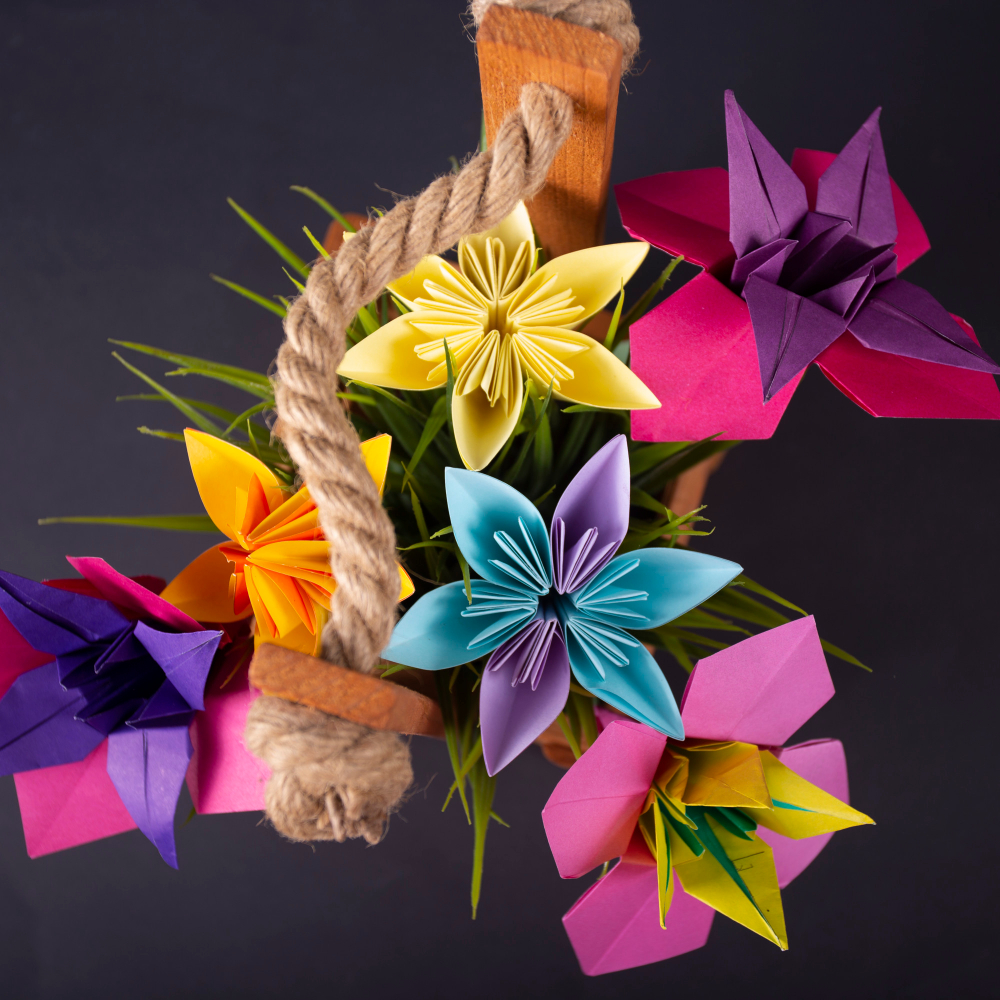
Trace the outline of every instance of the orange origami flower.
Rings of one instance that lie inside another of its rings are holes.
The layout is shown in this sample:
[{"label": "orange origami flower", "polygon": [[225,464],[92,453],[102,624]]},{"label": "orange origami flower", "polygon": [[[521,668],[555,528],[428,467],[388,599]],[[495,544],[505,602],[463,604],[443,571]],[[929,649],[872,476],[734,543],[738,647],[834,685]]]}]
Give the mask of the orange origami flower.
[{"label": "orange origami flower", "polygon": [[[187,428],[184,433],[192,472],[207,514],[229,540],[202,553],[170,583],[161,596],[196,620],[215,623],[232,622],[253,614],[256,620],[255,646],[265,641],[314,655],[319,651],[322,631],[336,584],[330,569],[329,546],[318,523],[318,511],[305,486],[292,495],[262,461],[217,437]],[[381,435],[361,443],[362,454],[381,495],[389,459],[391,436]],[[401,566],[401,601],[415,592],[412,582]]]}]

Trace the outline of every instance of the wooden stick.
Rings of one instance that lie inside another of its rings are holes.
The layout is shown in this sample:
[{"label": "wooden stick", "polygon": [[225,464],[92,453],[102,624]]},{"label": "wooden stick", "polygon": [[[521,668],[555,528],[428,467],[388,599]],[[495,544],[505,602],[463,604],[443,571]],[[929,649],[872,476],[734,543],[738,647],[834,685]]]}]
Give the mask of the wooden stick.
[{"label": "wooden stick", "polygon": [[488,10],[478,30],[477,43],[487,138],[490,143],[506,113],[518,104],[521,86],[528,81],[548,82],[568,94],[576,104],[572,133],[550,168],[546,188],[528,203],[529,214],[549,258],[603,243],[622,57],[620,44],[603,33],[508,6],[494,5]]},{"label": "wooden stick", "polygon": [[389,681],[358,673],[302,653],[265,643],[257,649],[250,666],[250,683],[265,694],[313,707],[335,716],[376,729],[443,738],[444,732],[440,709],[435,701],[423,694]]}]

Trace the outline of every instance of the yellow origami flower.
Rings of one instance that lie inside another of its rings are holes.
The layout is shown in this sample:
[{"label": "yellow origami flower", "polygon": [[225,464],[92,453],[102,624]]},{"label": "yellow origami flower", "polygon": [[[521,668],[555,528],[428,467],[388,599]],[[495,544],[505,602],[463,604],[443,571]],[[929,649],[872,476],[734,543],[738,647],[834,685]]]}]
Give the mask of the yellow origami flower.
[{"label": "yellow origami flower", "polygon": [[338,372],[342,377],[396,389],[427,390],[447,384],[445,341],[452,356],[455,376],[452,416],[458,450],[469,469],[482,470],[500,450],[517,425],[521,410],[526,376],[543,392],[551,387],[555,398],[602,408],[642,409],[659,407],[659,401],[628,367],[597,341],[576,329],[615,297],[648,253],[649,244],[638,242],[600,246],[563,255],[536,269],[536,249],[528,212],[521,203],[502,223],[488,232],[461,240],[458,247],[459,270],[439,256],[425,256],[414,270],[388,287],[411,311],[380,328],[347,351]]},{"label": "yellow origami flower", "polygon": [[[305,486],[292,494],[261,461],[235,446],[203,432],[187,429],[185,435],[192,472],[207,514],[229,540],[208,550],[186,567],[163,591],[162,597],[198,621],[220,623],[236,621],[254,614],[256,621],[255,646],[265,641],[314,655],[319,651],[322,631],[336,584],[330,569],[329,548],[318,522],[318,511]],[[367,467],[382,494],[392,438],[382,434],[360,444]],[[401,566],[401,601],[415,592],[412,582]]]}]

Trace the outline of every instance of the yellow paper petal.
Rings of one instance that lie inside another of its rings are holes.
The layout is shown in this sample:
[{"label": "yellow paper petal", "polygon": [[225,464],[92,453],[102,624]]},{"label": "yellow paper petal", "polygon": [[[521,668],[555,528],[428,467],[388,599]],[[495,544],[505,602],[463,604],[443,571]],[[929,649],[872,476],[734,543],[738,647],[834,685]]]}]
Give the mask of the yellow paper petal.
[{"label": "yellow paper petal", "polygon": [[683,800],[688,805],[743,807],[754,806],[770,807],[771,803],[759,750],[755,745],[736,742],[685,747],[691,765]]},{"label": "yellow paper petal", "polygon": [[[874,824],[873,820],[807,781],[778,760],[768,751],[760,751],[768,788],[775,806],[772,810],[756,808],[747,809],[747,814],[760,825],[793,839],[800,839],[859,825]],[[779,802],[795,808],[781,808]]]},{"label": "yellow paper petal", "polygon": [[402,565],[398,565],[401,584],[400,594],[398,600],[401,601],[405,600],[415,592],[415,588],[412,580]]},{"label": "yellow paper petal", "polygon": [[750,841],[737,837],[709,818],[712,830],[753,897],[753,903],[708,850],[698,858],[675,866],[675,872],[686,892],[751,930],[770,940],[784,950],[788,947],[782,903],[771,848],[753,834]]},{"label": "yellow paper petal", "polygon": [[424,282],[429,279],[440,283],[446,280],[449,271],[454,274],[455,270],[449,262],[436,255],[427,255],[421,259],[414,270],[388,285],[389,290],[406,305],[413,309],[415,298],[425,295]]},{"label": "yellow paper petal", "polygon": [[265,492],[269,507],[273,510],[282,503],[288,496],[275,476],[260,460],[234,445],[206,433],[188,428],[184,433],[193,476],[205,509],[217,527],[232,540],[238,540],[238,533],[242,527],[252,477],[256,475]]},{"label": "yellow paper petal", "polygon": [[199,622],[223,623],[236,621],[249,616],[249,610],[241,614],[235,613],[229,584],[233,574],[233,564],[214,546],[195,559],[170,582],[159,596]]},{"label": "yellow paper petal", "polygon": [[615,296],[619,294],[623,282],[627,283],[644,259],[650,246],[641,242],[630,242],[589,248],[557,257],[543,265],[522,287],[511,301],[509,312],[516,316],[519,308],[542,285],[554,276],[556,280],[545,294],[549,296],[568,291],[572,293],[575,304],[583,307],[583,312],[574,319],[574,326],[584,322],[600,310]]},{"label": "yellow paper petal", "polygon": [[268,570],[248,564],[245,570],[248,590],[258,624],[264,621],[269,638],[287,636],[303,622],[301,617],[284,592],[282,586]]},{"label": "yellow paper petal", "polygon": [[389,434],[382,434],[362,442],[360,446],[367,468],[378,489],[380,498],[383,492],[385,479],[390,455],[392,439]]},{"label": "yellow paper petal", "polygon": [[[254,645],[255,651],[263,642],[315,656],[320,656],[322,651],[322,623],[318,627],[315,635],[309,632],[305,625],[301,624],[284,637],[269,637],[262,635],[259,629],[254,635]],[[321,622],[325,623],[328,612],[320,610]]]},{"label": "yellow paper petal", "polygon": [[506,406],[502,400],[492,407],[485,392],[480,387],[462,396],[454,395],[452,405],[453,423],[458,450],[466,466],[473,471],[479,471],[486,467],[501,449],[516,426],[519,418],[523,393],[523,378],[517,377],[512,384],[516,398]]},{"label": "yellow paper petal", "polygon": [[531,257],[535,255],[534,235],[528,212],[523,202],[519,202],[513,211],[494,228],[483,233],[467,237],[460,241],[460,245],[464,245],[481,257],[488,239],[497,238],[504,244],[508,262],[512,261],[521,243],[526,242],[530,244]]},{"label": "yellow paper petal", "polygon": [[435,388],[446,383],[446,375],[428,381],[429,374],[438,366],[437,362],[422,361],[413,348],[435,339],[412,326],[406,315],[389,322],[348,350],[338,370],[338,374],[345,379],[357,380],[389,388],[420,390]]}]

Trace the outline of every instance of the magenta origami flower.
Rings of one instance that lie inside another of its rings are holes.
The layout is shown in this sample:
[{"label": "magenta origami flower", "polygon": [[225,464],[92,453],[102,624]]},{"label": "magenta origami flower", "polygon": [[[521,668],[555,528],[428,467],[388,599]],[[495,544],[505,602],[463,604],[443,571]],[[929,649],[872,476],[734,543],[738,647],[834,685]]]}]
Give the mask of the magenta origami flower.
[{"label": "magenta origami flower", "polygon": [[1000,368],[980,347],[968,323],[948,313],[929,293],[897,276],[930,246],[915,212],[888,174],[876,110],[838,155],[797,149],[789,168],[728,92],[725,99],[730,171],[714,168],[658,174],[615,187],[623,224],[631,234],[704,267],[704,271],[631,327],[631,365],[661,401],[662,409],[633,413],[633,437],[643,440],[689,440],[720,434],[723,439],[768,438],[774,431],[806,367],[813,361],[842,392],[874,416],[1000,418],[1000,395],[993,377]]},{"label": "magenta origami flower", "polygon": [[560,781],[541,814],[560,875],[573,879],[616,857],[621,862],[587,890],[562,920],[585,974],[596,975],[660,961],[705,945],[716,910],[785,948],[787,944],[780,891],[808,866],[837,830],[872,821],[849,807],[845,754],[840,741],[824,739],[782,748],[782,744],[835,693],[813,620],[809,616],[751,638],[698,662],[688,681],[681,708],[686,737],[680,744],[645,726],[603,713],[608,726]]}]

